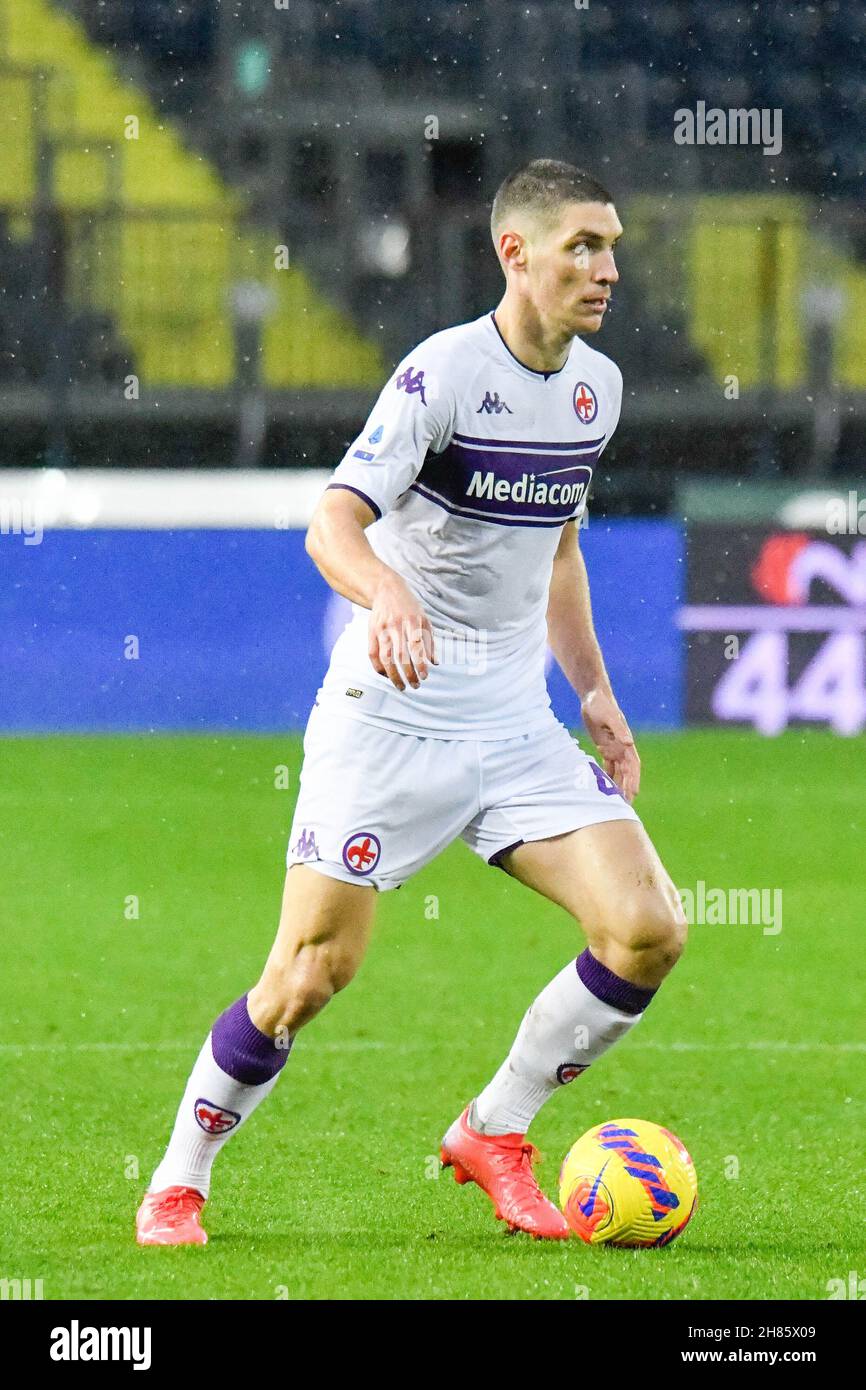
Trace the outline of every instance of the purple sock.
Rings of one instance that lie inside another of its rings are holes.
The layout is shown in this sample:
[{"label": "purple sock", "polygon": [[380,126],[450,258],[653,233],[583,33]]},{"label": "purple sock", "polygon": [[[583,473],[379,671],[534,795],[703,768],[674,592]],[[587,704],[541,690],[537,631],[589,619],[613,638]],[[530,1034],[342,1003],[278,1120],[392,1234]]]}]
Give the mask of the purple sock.
[{"label": "purple sock", "polygon": [[638,986],[618,976],[593,956],[587,947],[575,962],[578,975],[585,987],[601,1001],[627,1014],[635,1015],[644,1011],[657,990]]},{"label": "purple sock", "polygon": [[216,1019],[212,1029],[212,1052],[216,1064],[231,1077],[244,1084],[259,1085],[271,1080],[284,1066],[293,1042],[290,1038],[287,1046],[277,1046],[277,1040],[260,1031],[249,1017],[246,993]]}]

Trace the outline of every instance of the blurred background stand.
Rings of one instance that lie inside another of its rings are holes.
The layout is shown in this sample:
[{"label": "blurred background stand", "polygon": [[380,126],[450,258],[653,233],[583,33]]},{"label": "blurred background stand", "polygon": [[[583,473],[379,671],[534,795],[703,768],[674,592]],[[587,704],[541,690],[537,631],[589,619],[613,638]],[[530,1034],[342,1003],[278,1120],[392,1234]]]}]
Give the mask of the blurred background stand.
[{"label": "blurred background stand", "polygon": [[261,466],[267,426],[267,405],[261,367],[263,326],[276,307],[275,294],[266,286],[255,280],[248,279],[235,282],[230,294],[235,354],[234,391],[237,413],[237,445],[234,462],[237,468],[255,468]]},{"label": "blurred background stand", "polygon": [[844,291],[838,284],[816,283],[807,286],[801,298],[806,337],[808,363],[807,372],[813,408],[813,433],[811,457],[808,471],[813,476],[824,476],[830,473],[838,450],[841,432],[841,414],[835,368],[836,342],[846,303]]}]

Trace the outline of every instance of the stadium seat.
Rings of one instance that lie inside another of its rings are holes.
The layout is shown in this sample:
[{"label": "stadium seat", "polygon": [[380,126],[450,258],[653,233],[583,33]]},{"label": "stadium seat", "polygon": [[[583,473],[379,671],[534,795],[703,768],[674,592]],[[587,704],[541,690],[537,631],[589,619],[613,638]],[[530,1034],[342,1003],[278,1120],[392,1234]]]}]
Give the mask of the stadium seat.
[{"label": "stadium seat", "polygon": [[239,200],[209,161],[187,149],[172,124],[163,121],[143,88],[127,82],[78,22],[46,0],[3,0],[7,57],[0,69],[0,88],[15,116],[0,133],[0,195],[7,205],[33,201],[36,140],[33,90],[41,91],[44,129],[53,150],[53,194],[68,219],[70,293],[88,296],[79,306],[95,314],[113,314],[146,383],[224,387],[234,379],[234,347],[230,300],[234,277],[256,277],[270,288],[274,310],[265,327],[264,361],[267,382],[276,386],[327,383],[362,385],[379,379],[382,369],[379,353],[315,291],[298,266],[278,270],[274,253],[281,240],[274,230],[251,239],[238,232]]}]

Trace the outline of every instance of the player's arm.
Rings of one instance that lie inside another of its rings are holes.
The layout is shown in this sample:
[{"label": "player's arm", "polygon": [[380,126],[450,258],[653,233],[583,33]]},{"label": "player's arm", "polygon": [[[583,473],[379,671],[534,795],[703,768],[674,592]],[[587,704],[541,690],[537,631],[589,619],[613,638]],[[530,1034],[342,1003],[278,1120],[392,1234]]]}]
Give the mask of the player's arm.
[{"label": "player's arm", "polygon": [[370,505],[347,487],[336,486],[326,490],[317,506],[306,535],[306,550],[331,588],[355,603],[371,610],[369,629],[369,654],[374,670],[390,679],[398,690],[404,690],[406,681],[415,689],[428,676],[430,661],[435,662],[432,628],[427,616],[403,579],[376,556],[365,535],[365,529],[377,519]]},{"label": "player's arm", "polygon": [[603,761],[605,770],[616,782],[629,802],[640,789],[640,760],[626,720],[615,699],[593,624],[588,577],[580,547],[577,523],[569,523],[564,528],[554,560],[547,615],[549,644],[564,674],[580,698],[583,719]]},{"label": "player's arm", "polygon": [[412,485],[429,450],[442,450],[453,427],[455,400],[452,366],[436,335],[412,350],[383,389],[360,435],[350,444],[316,510],[307,535],[306,549],[332,588],[369,611],[369,656],[374,669],[402,692],[407,684],[416,689],[428,675],[430,663],[436,664],[432,629],[429,619],[406,581],[378,557],[364,530],[385,515]]}]

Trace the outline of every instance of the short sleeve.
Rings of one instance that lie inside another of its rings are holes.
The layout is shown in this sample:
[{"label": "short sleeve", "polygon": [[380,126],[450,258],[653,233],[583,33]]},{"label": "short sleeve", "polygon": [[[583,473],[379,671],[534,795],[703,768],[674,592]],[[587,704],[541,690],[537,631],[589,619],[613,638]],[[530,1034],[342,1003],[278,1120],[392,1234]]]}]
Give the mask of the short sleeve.
[{"label": "short sleeve", "polygon": [[329,487],[347,488],[363,498],[379,518],[389,510],[417,477],[428,451],[441,452],[447,443],[454,427],[455,397],[453,386],[453,367],[448,367],[441,346],[435,345],[435,338],[423,343],[405,358],[382,391],[359,436],[353,441],[334,473]]}]

